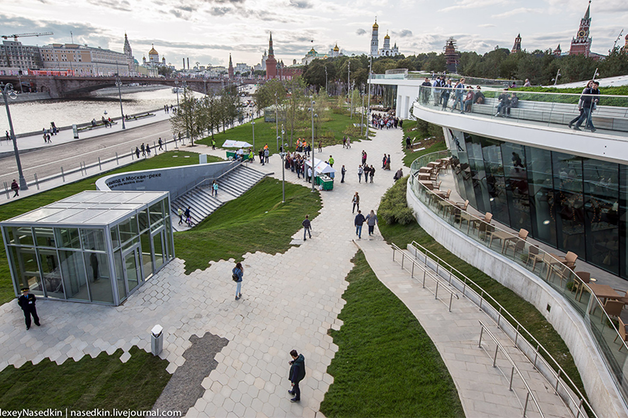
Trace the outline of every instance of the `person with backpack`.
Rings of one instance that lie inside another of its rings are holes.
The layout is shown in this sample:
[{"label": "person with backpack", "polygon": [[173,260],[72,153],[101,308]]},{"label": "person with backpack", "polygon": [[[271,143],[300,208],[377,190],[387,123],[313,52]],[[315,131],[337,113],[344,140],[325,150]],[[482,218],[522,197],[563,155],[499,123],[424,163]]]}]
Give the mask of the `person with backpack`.
[{"label": "person with backpack", "polygon": [[243,273],[244,275],[242,263],[238,262],[234,268],[232,270],[232,279],[236,282],[236,286],[235,301],[239,300],[242,296],[241,292],[241,288],[243,279]]},{"label": "person with backpack", "polygon": [[185,211],[186,223],[189,227],[192,227],[191,212],[191,208],[189,205]]},{"label": "person with backpack", "polygon": [[290,364],[289,379],[293,389],[288,391],[289,394],[294,396],[291,400],[291,402],[300,402],[300,391],[299,384],[304,378],[306,374],[305,365],[305,361],[304,356],[293,349],[289,352],[293,360],[288,363]]}]

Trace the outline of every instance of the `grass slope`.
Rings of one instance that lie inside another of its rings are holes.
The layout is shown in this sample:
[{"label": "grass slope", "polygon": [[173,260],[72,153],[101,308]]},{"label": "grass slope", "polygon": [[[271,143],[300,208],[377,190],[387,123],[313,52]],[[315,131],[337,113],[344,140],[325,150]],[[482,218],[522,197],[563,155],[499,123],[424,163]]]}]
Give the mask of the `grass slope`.
[{"label": "grass slope", "polygon": [[69,358],[60,366],[46,358],[35,366],[30,361],[18,369],[10,366],[0,373],[0,409],[5,410],[45,410],[45,408],[79,410],[91,410],[95,408],[112,409],[150,410],[172,376],[165,370],[169,363],[134,346],[130,351],[131,357],[126,364],[118,360],[123,353],[120,349],[110,356],[103,352],[93,360],[90,356],[85,356],[78,363]]},{"label": "grass slope", "polygon": [[[6,220],[86,190],[96,190],[95,182],[102,174],[73,183],[35,195],[17,200],[0,206],[0,221]],[[109,172],[106,175],[125,172],[197,164],[199,154],[179,151],[170,151]],[[4,241],[0,240],[0,304],[5,303],[15,297],[14,293],[4,245]],[[221,159],[208,155],[208,162],[222,161]]]},{"label": "grass slope", "polygon": [[[409,225],[388,225],[383,222],[379,224],[380,231],[387,242],[393,242],[401,248],[405,247],[414,240],[428,249],[464,274],[476,283],[492,296],[522,324],[550,353],[567,373],[582,392],[586,394],[580,376],[568,348],[558,333],[536,308],[512,291],[478,269],[463,261],[451,253],[430,236],[415,220]],[[397,183],[394,187],[405,187],[406,183]]]},{"label": "grass slope", "polygon": [[329,417],[463,417],[464,413],[453,381],[437,350],[418,321],[401,301],[377,279],[361,250],[353,260],[355,266],[347,277],[349,285],[343,296],[347,303],[338,317],[345,322],[339,331],[329,331],[339,349],[327,370],[335,379],[321,405],[321,412]]},{"label": "grass slope", "polygon": [[312,193],[310,188],[285,182],[286,200],[285,204],[281,203],[282,196],[281,181],[273,178],[266,178],[236,200],[226,203],[193,229],[175,234],[174,238],[177,257],[185,260],[186,274],[198,269],[206,269],[210,261],[233,258],[240,261],[245,253],[250,252],[263,251],[270,254],[287,251],[290,247],[291,237],[300,227],[306,213],[312,219],[320,212],[321,204],[319,192]]},{"label": "grass slope", "polygon": [[414,151],[406,148],[406,139],[409,135],[413,144],[430,137],[429,133],[417,129],[417,120],[405,120],[403,124],[403,130],[402,147],[405,155],[403,159],[404,164],[406,167],[410,167],[411,163],[416,159],[422,155],[439,151],[446,150],[447,148],[445,143],[442,139],[426,141],[423,145],[427,148],[420,151]]}]

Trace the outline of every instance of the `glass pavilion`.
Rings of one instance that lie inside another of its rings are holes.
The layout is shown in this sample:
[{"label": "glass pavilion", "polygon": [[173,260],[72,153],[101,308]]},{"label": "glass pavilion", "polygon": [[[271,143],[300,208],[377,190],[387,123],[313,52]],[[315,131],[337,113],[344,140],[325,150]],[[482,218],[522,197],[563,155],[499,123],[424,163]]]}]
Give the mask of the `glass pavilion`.
[{"label": "glass pavilion", "polygon": [[42,297],[81,302],[118,305],[174,257],[174,247],[169,209],[169,192],[135,192],[85,191],[78,194],[0,223],[9,263],[15,294],[19,296],[21,288],[28,287],[32,293]]}]

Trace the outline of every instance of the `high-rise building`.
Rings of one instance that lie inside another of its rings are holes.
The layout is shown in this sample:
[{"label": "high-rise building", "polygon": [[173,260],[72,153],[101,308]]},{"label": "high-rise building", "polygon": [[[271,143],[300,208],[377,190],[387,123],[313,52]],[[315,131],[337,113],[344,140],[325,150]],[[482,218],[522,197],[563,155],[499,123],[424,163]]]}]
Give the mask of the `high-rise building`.
[{"label": "high-rise building", "polygon": [[268,57],[266,60],[266,79],[272,79],[277,77],[277,62],[274,56],[273,42],[272,37],[272,32],[270,33],[269,44]]},{"label": "high-rise building", "polygon": [[584,16],[581,20],[579,28],[576,36],[572,40],[569,55],[585,55],[585,57],[589,57],[592,40],[590,36],[590,26],[591,22],[590,11],[590,0],[589,5]]},{"label": "high-rise building", "polygon": [[513,47],[511,51],[511,53],[515,53],[523,51],[522,50],[521,41],[522,39],[519,33],[518,35],[515,39]]}]

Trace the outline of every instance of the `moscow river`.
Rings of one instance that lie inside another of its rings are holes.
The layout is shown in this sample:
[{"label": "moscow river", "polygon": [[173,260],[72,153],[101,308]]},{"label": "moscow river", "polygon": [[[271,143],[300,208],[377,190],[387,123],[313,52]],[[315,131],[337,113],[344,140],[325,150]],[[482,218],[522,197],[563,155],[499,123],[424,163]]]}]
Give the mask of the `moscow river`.
[{"label": "moscow river", "polygon": [[[10,110],[14,128],[16,134],[39,131],[50,126],[50,122],[54,121],[57,127],[61,127],[89,122],[93,119],[100,120],[102,116],[109,117],[120,117],[120,106],[118,94],[105,96],[96,96],[94,100],[47,100],[19,103],[11,103],[9,98]],[[172,88],[165,88],[159,90],[122,94],[124,114],[133,114],[163,108],[165,104],[177,106],[177,94],[172,92]],[[9,129],[5,108],[1,105],[0,116],[0,133],[4,138],[4,132]],[[195,97],[201,97],[201,93],[195,93]],[[179,93],[180,100],[182,95]]]}]

